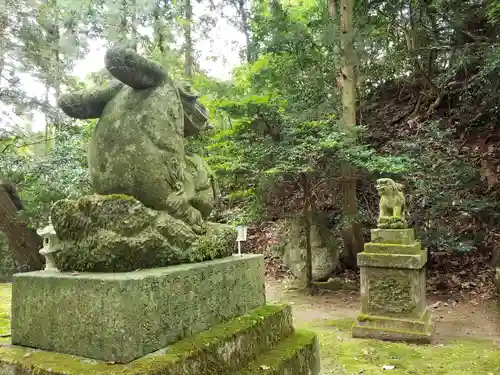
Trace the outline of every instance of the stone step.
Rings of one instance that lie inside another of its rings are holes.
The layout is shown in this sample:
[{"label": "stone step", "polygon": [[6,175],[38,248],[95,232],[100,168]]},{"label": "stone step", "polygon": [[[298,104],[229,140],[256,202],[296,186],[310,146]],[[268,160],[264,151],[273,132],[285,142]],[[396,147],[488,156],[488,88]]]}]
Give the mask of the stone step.
[{"label": "stone step", "polygon": [[[0,347],[0,374],[10,375],[21,374],[52,375],[56,374],[75,375],[102,375],[106,374],[135,375],[150,375],[154,374],[175,375],[238,375],[250,362],[278,346],[286,361],[296,361],[303,357],[302,361],[309,361],[306,355],[312,350],[312,336],[294,335],[290,305],[267,305],[253,310],[250,313],[195,335],[186,338],[161,350],[126,364],[109,364],[102,361],[53,352],[34,350],[24,347]],[[283,347],[283,343],[289,344],[289,348]],[[292,337],[291,342],[286,339]]]},{"label": "stone step", "polygon": [[241,375],[319,375],[320,371],[319,346],[317,338],[314,333],[307,331],[295,331],[293,334],[281,342],[273,349],[265,353],[254,361],[242,371],[237,374]]}]

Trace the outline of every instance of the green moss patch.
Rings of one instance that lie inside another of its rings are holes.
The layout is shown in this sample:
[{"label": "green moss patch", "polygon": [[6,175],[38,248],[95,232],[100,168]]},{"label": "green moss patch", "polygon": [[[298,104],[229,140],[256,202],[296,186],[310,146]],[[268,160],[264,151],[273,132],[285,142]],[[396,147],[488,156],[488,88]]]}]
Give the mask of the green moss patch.
[{"label": "green moss patch", "polygon": [[301,375],[305,374],[318,375],[320,370],[319,365],[319,350],[316,336],[313,332],[307,331],[297,331],[292,336],[280,343],[277,347],[260,357],[239,374],[244,375],[256,375],[260,374],[271,375]]},{"label": "green moss patch", "polygon": [[379,267],[390,268],[413,269],[420,269],[427,263],[427,253],[421,250],[419,255],[405,254],[392,254],[387,251],[387,253],[369,253],[365,252],[359,253],[357,259],[359,267]]},{"label": "green moss patch", "polygon": [[205,222],[206,232],[202,235],[195,233],[189,224],[176,218],[165,211],[156,211],[149,208],[131,196],[120,194],[100,195],[95,194],[81,197],[77,200],[60,200],[52,206],[51,215],[59,240],[55,247],[54,260],[56,265],[61,271],[98,272],[122,272],[216,259],[231,255],[237,234],[233,227],[217,223]]},{"label": "green moss patch", "polygon": [[417,241],[408,245],[402,244],[380,243],[369,242],[364,244],[364,253],[373,253],[404,254],[421,254],[422,250],[421,242]]},{"label": "green moss patch", "polygon": [[246,315],[193,336],[187,338],[162,350],[125,365],[106,363],[74,356],[56,353],[39,351],[18,347],[0,347],[0,374],[28,374],[47,375],[62,374],[73,375],[128,374],[147,375],[151,374],[178,375],[204,374],[209,375],[231,375],[236,373],[249,362],[292,334],[291,309],[286,305],[269,305],[256,309]]},{"label": "green moss patch", "polygon": [[[349,324],[349,319],[339,321],[339,326],[335,325],[336,321],[329,321],[333,326],[315,326],[314,330],[318,335],[321,352],[321,367],[326,374],[356,374],[361,373],[373,375],[381,375],[389,373],[393,375],[461,375],[499,373],[500,365],[499,346],[491,342],[468,340],[461,340],[442,345],[428,345],[424,346],[411,344],[397,343],[367,339],[352,339],[350,330],[345,330],[345,326]],[[382,369],[384,365],[395,366],[390,372]],[[352,325],[355,320],[350,320]]]},{"label": "green moss patch", "polygon": [[0,283],[0,335],[6,335],[10,334],[10,316],[11,310],[10,312],[11,304],[11,283]]},{"label": "green moss patch", "polygon": [[350,318],[343,318],[345,319],[340,319],[330,320],[326,321],[324,327],[329,327],[327,326],[333,327],[341,331],[350,332],[354,324],[354,320]]}]

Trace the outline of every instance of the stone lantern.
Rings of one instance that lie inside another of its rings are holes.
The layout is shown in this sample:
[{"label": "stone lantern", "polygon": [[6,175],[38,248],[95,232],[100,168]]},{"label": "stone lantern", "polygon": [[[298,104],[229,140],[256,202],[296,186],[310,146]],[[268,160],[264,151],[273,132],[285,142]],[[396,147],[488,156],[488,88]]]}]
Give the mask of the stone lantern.
[{"label": "stone lantern", "polygon": [[43,239],[43,247],[38,252],[43,255],[46,260],[45,271],[50,271],[57,272],[59,271],[54,263],[53,253],[55,252],[54,247],[58,240],[56,233],[53,226],[51,222],[51,218],[49,216],[49,222],[47,226],[41,229],[37,230],[38,235],[40,235]]}]

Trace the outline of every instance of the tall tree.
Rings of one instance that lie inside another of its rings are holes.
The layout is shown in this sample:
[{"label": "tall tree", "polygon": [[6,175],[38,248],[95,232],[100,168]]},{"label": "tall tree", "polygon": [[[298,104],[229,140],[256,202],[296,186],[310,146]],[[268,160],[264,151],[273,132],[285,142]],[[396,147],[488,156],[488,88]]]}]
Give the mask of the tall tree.
[{"label": "tall tree", "polygon": [[17,216],[17,212],[23,208],[22,203],[13,186],[6,183],[0,183],[0,231],[6,234],[15,264],[17,270],[23,272],[38,270],[42,268],[43,264],[42,258],[38,251],[42,245],[42,239],[21,220]]},{"label": "tall tree", "polygon": [[251,63],[253,58],[252,55],[251,37],[250,18],[250,12],[248,8],[248,1],[244,0],[230,0],[234,2],[232,7],[235,7],[237,11],[237,20],[235,23],[238,29],[244,34],[245,40],[245,44],[244,49],[247,63]]},{"label": "tall tree", "polygon": [[[357,83],[356,74],[356,57],[354,45],[354,0],[340,0],[340,13],[341,49],[342,66],[341,70],[343,123],[351,137],[356,137],[354,130],[356,124],[356,87]],[[361,232],[361,227],[354,218],[357,213],[356,185],[356,178],[353,166],[346,162],[342,166],[342,175],[345,180],[343,183],[343,212],[348,221],[343,233],[344,243],[346,249],[347,259],[350,265],[355,267],[357,259],[357,254],[363,250],[363,240]],[[336,7],[335,0],[330,0],[329,9],[331,16],[334,17]]]},{"label": "tall tree", "polygon": [[193,75],[194,57],[194,48],[192,36],[193,14],[193,9],[191,0],[185,0],[184,8],[185,13],[184,26],[184,45],[185,67],[185,76],[190,79],[191,79]]}]

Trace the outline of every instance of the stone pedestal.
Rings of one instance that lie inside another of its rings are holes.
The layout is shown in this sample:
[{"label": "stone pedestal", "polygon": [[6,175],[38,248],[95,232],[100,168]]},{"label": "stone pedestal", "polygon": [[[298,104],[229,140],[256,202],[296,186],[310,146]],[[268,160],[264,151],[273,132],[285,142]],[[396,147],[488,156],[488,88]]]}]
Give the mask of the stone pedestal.
[{"label": "stone pedestal", "polygon": [[227,375],[231,374],[248,375],[264,374],[285,375],[320,375],[319,342],[313,332],[294,330],[290,305],[265,305],[264,268],[264,256],[244,254],[205,262],[123,273],[105,274],[87,273],[77,274],[43,271],[14,275],[12,309],[12,345],[0,346],[0,375],[51,375],[55,374],[76,375]]},{"label": "stone pedestal", "polygon": [[203,331],[213,326],[242,315],[265,304],[264,264],[262,255],[246,255],[242,257],[234,256],[205,262],[122,273],[84,273],[78,274],[38,271],[14,275],[12,290],[12,344],[120,363],[126,363],[162,348],[183,338]]},{"label": "stone pedestal", "polygon": [[413,229],[373,229],[371,233],[371,242],[365,244],[364,252],[358,254],[358,264],[360,268],[361,288],[361,312],[352,331],[353,337],[358,338],[373,338],[394,341],[401,341],[427,343],[431,341],[433,325],[426,302],[426,284],[425,265],[427,261],[427,252],[423,250],[420,242],[416,240]]}]

